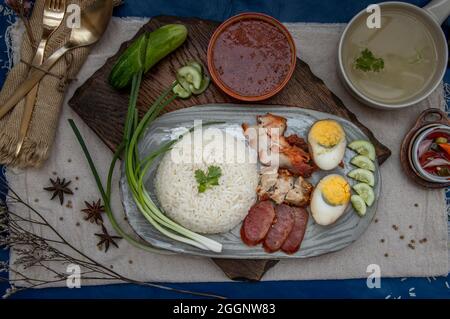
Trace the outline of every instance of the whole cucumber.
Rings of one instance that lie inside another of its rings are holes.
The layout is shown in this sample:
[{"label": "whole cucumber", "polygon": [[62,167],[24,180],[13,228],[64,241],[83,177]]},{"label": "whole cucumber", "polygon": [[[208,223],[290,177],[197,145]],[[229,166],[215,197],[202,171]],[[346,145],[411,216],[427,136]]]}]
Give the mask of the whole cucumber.
[{"label": "whole cucumber", "polygon": [[133,77],[138,71],[143,70],[146,72],[163,58],[176,49],[187,39],[187,30],[184,25],[176,24],[170,24],[161,27],[152,32],[141,36],[123,53],[114,66],[109,77],[109,82],[114,88],[119,89],[126,87],[131,83]]},{"label": "whole cucumber", "polygon": [[146,72],[163,58],[183,44],[187,37],[188,32],[186,26],[179,24],[170,24],[161,27],[154,31],[150,33],[148,38],[145,62],[145,72]]},{"label": "whole cucumber", "polygon": [[145,54],[147,46],[148,33],[143,34],[137,39],[124,51],[115,64],[112,69],[110,73],[108,81],[114,88],[119,89],[123,88],[129,85],[134,74],[143,69],[145,64]]}]

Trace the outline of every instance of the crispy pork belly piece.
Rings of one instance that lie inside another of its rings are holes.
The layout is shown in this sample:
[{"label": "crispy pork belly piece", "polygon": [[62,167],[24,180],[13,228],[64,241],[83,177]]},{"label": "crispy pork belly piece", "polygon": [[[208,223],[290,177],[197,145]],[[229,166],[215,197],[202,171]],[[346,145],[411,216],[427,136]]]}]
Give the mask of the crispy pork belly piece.
[{"label": "crispy pork belly piece", "polygon": [[260,174],[260,180],[257,189],[257,194],[260,201],[272,199],[277,204],[285,203],[290,205],[299,206],[305,206],[309,204],[311,193],[314,187],[310,183],[300,176],[296,179],[287,169],[282,169],[278,170],[273,167],[262,167]]},{"label": "crispy pork belly piece", "polygon": [[278,179],[278,169],[274,167],[263,167],[260,172],[260,179],[259,183],[257,187],[257,194],[259,198],[259,200],[266,200],[270,198],[270,194],[274,191],[276,183],[277,183]]},{"label": "crispy pork belly piece", "polygon": [[287,122],[286,118],[279,116],[274,115],[270,113],[265,114],[267,115],[261,116],[257,116],[257,120],[258,126],[267,129],[279,129],[278,135],[283,136],[286,130],[287,126]]},{"label": "crispy pork belly piece", "polygon": [[314,187],[310,183],[300,176],[296,180],[292,189],[286,194],[285,198],[285,202],[292,205],[297,206],[305,206],[309,204],[311,193]]},{"label": "crispy pork belly piece", "polygon": [[[251,126],[245,123],[242,126],[244,133],[248,140],[251,147],[257,150],[260,162],[264,165],[269,166],[276,166],[287,169],[296,176],[310,177],[315,169],[311,162],[311,158],[307,150],[303,149],[304,143],[300,137],[292,135],[287,138],[284,136],[287,126],[287,119],[268,113],[262,116],[257,116],[257,126]],[[272,129],[278,129],[275,131]]]},{"label": "crispy pork belly piece", "polygon": [[294,186],[294,177],[286,170],[280,170],[278,176],[277,181],[274,187],[274,189],[270,196],[270,197],[275,203],[279,204],[283,203],[287,194]]},{"label": "crispy pork belly piece", "polygon": [[249,142],[250,147],[257,151],[259,160],[262,164],[266,166],[270,166],[273,161],[271,155],[271,151],[270,147],[271,141],[267,131],[267,129],[257,126],[251,126],[246,123],[242,124],[243,131],[245,136]]},{"label": "crispy pork belly piece", "polygon": [[252,126],[247,123],[243,123],[242,126],[244,133],[249,142],[249,146],[257,150],[260,162],[264,165],[269,166],[278,166],[278,159],[281,147],[286,147],[289,145],[284,138],[284,133],[287,127],[287,119],[268,113],[265,116],[256,116],[257,124],[258,125]]}]

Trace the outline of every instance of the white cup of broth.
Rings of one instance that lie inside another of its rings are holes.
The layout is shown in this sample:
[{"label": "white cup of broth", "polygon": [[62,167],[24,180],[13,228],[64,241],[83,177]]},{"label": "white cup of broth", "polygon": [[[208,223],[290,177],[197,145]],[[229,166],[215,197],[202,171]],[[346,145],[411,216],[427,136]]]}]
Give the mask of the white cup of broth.
[{"label": "white cup of broth", "polygon": [[378,10],[363,10],[352,19],[344,30],[339,43],[338,58],[338,66],[339,74],[344,84],[354,96],[364,103],[375,108],[392,110],[411,106],[421,101],[431,94],[439,85],[443,78],[447,67],[448,55],[448,49],[446,39],[440,25],[448,16],[450,12],[450,0],[436,0],[430,2],[426,7],[422,8],[407,3],[397,2],[386,2],[378,4],[379,8],[379,29],[377,25],[376,15]]}]

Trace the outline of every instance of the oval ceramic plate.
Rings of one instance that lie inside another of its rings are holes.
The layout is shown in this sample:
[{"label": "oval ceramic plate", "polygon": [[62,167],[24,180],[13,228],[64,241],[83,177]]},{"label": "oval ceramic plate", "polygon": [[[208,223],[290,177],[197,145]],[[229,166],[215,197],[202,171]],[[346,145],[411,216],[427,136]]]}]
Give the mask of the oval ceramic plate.
[{"label": "oval ceramic plate", "polygon": [[[356,214],[350,204],[345,213],[332,225],[326,227],[315,224],[310,216],[307,228],[300,250],[291,256],[282,252],[266,253],[261,245],[253,247],[246,246],[240,239],[240,224],[228,233],[207,236],[223,244],[223,249],[221,253],[215,253],[199,249],[170,239],[163,235],[151,225],[139,211],[133,200],[122,166],[122,177],[120,183],[123,204],[129,223],[138,235],[155,247],[178,253],[193,255],[225,258],[254,259],[305,258],[320,255],[342,249],[358,239],[368,227],[376,212],[377,202],[380,192],[381,183],[378,164],[376,163],[375,185],[374,190],[376,199],[372,207],[368,208],[365,217],[361,218]],[[330,118],[339,121],[345,129],[348,142],[359,139],[369,140],[360,129],[350,122],[330,114],[292,107],[274,106],[247,106],[227,104],[215,104],[188,108],[169,113],[160,117],[150,125],[143,136],[139,146],[139,156],[142,158],[151,151],[174,138],[181,129],[194,127],[194,121],[202,120],[203,122],[220,121],[225,123],[216,126],[223,128],[234,128],[237,135],[244,139],[240,125],[244,122],[255,123],[257,115],[261,115],[268,112],[285,117],[288,121],[288,129],[286,134],[295,133],[301,136],[305,137],[312,123],[320,119]],[[345,175],[354,168],[350,163],[351,158],[356,154],[347,149],[344,159],[344,168],[338,168],[329,172],[318,171],[308,180],[315,185],[323,176],[333,173]],[[145,184],[153,199],[157,203],[154,184],[154,178],[161,156],[149,171],[146,177]],[[348,179],[350,184],[355,185],[355,181]]]}]

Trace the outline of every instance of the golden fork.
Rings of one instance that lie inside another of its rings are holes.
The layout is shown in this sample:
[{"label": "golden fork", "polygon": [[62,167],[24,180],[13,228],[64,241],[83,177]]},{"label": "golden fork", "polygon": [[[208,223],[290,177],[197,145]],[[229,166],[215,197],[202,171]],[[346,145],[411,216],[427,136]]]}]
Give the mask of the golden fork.
[{"label": "golden fork", "polygon": [[101,37],[107,27],[113,11],[113,0],[97,0],[92,2],[86,7],[81,10],[81,22],[79,27],[72,28],[69,41],[62,47],[57,50],[41,65],[39,69],[35,69],[30,72],[30,76],[21,85],[9,98],[4,105],[0,106],[0,119],[19,102],[45,75],[60,58],[69,51],[77,48],[90,45],[96,43]]},{"label": "golden fork", "polygon": [[[47,43],[48,40],[61,24],[65,15],[66,7],[66,0],[45,0],[43,16],[43,30],[42,37],[34,57],[32,61],[32,65],[39,66],[42,64]],[[22,147],[31,119],[37,95],[39,84],[36,84],[26,97],[24,108],[19,131],[19,142],[18,142],[15,155],[18,156]]]}]

